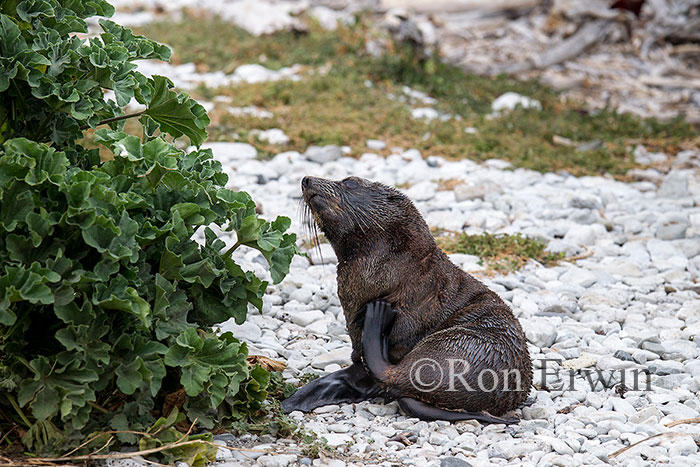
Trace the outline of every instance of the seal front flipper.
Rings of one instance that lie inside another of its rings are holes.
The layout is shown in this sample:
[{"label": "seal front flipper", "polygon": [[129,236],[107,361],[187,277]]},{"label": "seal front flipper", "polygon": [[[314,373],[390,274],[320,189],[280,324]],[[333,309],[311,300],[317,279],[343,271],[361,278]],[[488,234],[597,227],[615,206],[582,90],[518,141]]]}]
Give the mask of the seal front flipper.
[{"label": "seal front flipper", "polygon": [[382,395],[381,389],[360,364],[353,364],[348,367],[312,381],[308,383],[282,402],[282,408],[286,414],[296,410],[304,412],[308,412],[318,407],[329,405],[364,401]]},{"label": "seal front flipper", "polygon": [[366,310],[363,327],[362,342],[364,363],[371,375],[379,381],[383,381],[386,370],[391,366],[388,356],[389,351],[388,340],[388,336],[396,316],[396,312],[389,303],[381,300],[377,300],[366,305]]},{"label": "seal front flipper", "polygon": [[485,424],[517,424],[519,419],[512,417],[497,417],[492,415],[487,412],[472,412],[450,411],[439,408],[409,397],[398,398],[399,407],[410,417],[415,417],[425,421],[442,420],[450,421],[475,420]]}]

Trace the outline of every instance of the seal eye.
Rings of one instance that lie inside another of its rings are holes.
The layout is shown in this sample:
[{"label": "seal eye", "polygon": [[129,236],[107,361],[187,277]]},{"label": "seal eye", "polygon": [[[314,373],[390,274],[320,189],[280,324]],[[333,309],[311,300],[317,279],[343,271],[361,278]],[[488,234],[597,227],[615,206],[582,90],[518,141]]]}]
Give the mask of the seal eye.
[{"label": "seal eye", "polygon": [[359,186],[357,182],[353,180],[345,180],[343,183],[347,188],[352,189],[358,188],[358,186]]}]

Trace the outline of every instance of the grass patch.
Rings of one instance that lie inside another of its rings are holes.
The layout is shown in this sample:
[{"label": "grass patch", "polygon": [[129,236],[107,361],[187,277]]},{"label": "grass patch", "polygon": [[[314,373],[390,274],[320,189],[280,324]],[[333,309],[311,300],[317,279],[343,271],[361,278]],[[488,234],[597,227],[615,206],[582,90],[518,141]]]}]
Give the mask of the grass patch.
[{"label": "grass patch", "polygon": [[309,33],[303,33],[284,31],[258,37],[252,35],[245,30],[215,16],[207,15],[188,15],[182,21],[174,22],[167,20],[150,24],[142,28],[133,28],[141,34],[147,34],[149,38],[168,44],[176,52],[171,62],[178,64],[193,62],[202,70],[231,72],[241,64],[258,63],[275,70],[296,64],[309,65],[321,65],[347,54],[359,54],[364,44],[358,39],[356,29],[340,28],[336,31],[326,31],[314,22],[310,22]]},{"label": "grass patch", "polygon": [[485,264],[491,270],[501,273],[507,273],[515,271],[521,268],[531,259],[546,264],[554,263],[564,257],[564,253],[553,253],[545,251],[546,243],[540,240],[524,236],[520,233],[513,235],[484,233],[479,235],[471,235],[463,233],[452,235],[447,235],[438,231],[434,233],[437,244],[448,254],[455,253],[467,254],[477,256],[481,259],[480,264]]},{"label": "grass patch", "polygon": [[[657,150],[673,151],[698,146],[697,129],[680,119],[664,122],[606,110],[589,113],[579,103],[563,101],[558,93],[536,81],[520,81],[504,77],[480,77],[434,59],[424,59],[408,48],[396,49],[377,59],[364,52],[367,29],[364,23],[330,32],[312,24],[308,34],[282,33],[256,38],[239,28],[212,17],[186,17],[180,22],[167,21],[150,25],[142,32],[173,47],[175,63],[193,61],[205,69],[231,71],[241,64],[255,62],[273,68],[299,63],[316,68],[300,82],[285,81],[240,85],[228,88],[196,90],[197,97],[212,99],[215,95],[230,95],[234,106],[256,105],[272,112],[275,117],[267,119],[232,115],[219,107],[211,112],[210,140],[231,141],[233,132],[257,147],[263,157],[287,150],[304,150],[310,145],[338,144],[350,146],[356,157],[366,152],[365,141],[372,138],[384,140],[389,146],[379,153],[390,154],[392,147],[417,148],[426,156],[437,155],[452,159],[469,158],[474,160],[505,159],[517,166],[544,172],[566,170],[575,175],[604,174],[622,175],[635,165],[629,147],[641,142]],[[425,122],[411,118],[410,110],[426,104],[408,101],[401,90],[405,84],[437,98],[436,110],[459,117],[450,120]],[[489,117],[491,101],[506,91],[514,91],[539,100],[544,108],[541,112],[519,108],[496,118]],[[292,141],[283,147],[261,143],[248,133],[252,129],[282,128]],[[579,143],[597,140],[602,143],[598,149],[583,151],[552,143],[555,134]],[[477,134],[465,133],[467,127],[477,128]]]}]

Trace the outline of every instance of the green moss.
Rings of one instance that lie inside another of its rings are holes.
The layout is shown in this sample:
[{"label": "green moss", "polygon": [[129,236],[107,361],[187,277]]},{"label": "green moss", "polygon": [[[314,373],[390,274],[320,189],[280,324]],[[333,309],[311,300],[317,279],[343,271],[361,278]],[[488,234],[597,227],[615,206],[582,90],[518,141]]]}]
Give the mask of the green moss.
[{"label": "green moss", "polygon": [[547,264],[553,263],[563,258],[563,253],[551,253],[546,251],[546,243],[540,240],[524,236],[518,233],[514,235],[484,233],[480,235],[470,235],[463,233],[455,235],[446,235],[439,231],[435,231],[436,242],[446,253],[458,253],[478,256],[481,260],[480,264],[484,264],[490,269],[497,272],[506,273],[520,269],[531,259]]}]

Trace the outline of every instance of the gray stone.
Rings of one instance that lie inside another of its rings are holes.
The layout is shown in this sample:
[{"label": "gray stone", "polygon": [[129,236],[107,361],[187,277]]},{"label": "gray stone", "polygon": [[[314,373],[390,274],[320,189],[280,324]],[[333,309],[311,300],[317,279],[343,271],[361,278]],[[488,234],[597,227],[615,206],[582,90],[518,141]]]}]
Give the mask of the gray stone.
[{"label": "gray stone", "polygon": [[456,186],[454,189],[455,198],[458,202],[479,199],[483,199],[488,193],[502,194],[503,190],[500,186],[494,183],[487,182],[479,185],[468,185],[464,184]]},{"label": "gray stone", "polygon": [[589,225],[578,225],[569,229],[562,241],[575,245],[590,245],[594,244],[597,236],[595,229]]},{"label": "gray stone", "polygon": [[685,269],[688,263],[688,259],[673,243],[657,239],[652,239],[647,242],[647,247],[649,251],[653,265],[662,271],[668,269],[674,268]]},{"label": "gray stone", "polygon": [[[346,444],[353,441],[352,437],[348,434],[336,433],[328,433],[320,436],[326,439],[329,446],[335,448]],[[317,413],[318,408],[313,412]]]},{"label": "gray stone", "polygon": [[337,412],[340,408],[340,406],[335,404],[330,404],[332,405],[328,405],[320,407],[319,407],[313,410],[313,413],[319,414],[332,413]]},{"label": "gray stone", "polygon": [[656,360],[648,363],[647,367],[650,372],[660,376],[672,375],[682,373],[684,369],[683,363],[671,360],[667,361],[661,360]]},{"label": "gray stone", "polygon": [[491,107],[493,112],[500,112],[506,110],[512,110],[518,107],[529,109],[541,110],[542,106],[540,102],[536,100],[514,92],[506,92],[493,101]]},{"label": "gray stone", "polygon": [[662,240],[671,240],[684,238],[689,225],[689,220],[687,215],[683,213],[665,213],[659,220],[656,230],[656,237]]},{"label": "gray stone", "polygon": [[233,318],[220,325],[221,332],[231,332],[233,336],[242,341],[251,342],[258,342],[262,335],[262,331],[257,325],[250,321],[245,322],[238,326]]},{"label": "gray stone", "polygon": [[117,458],[106,459],[104,464],[108,467],[146,467],[152,465],[144,460],[142,456],[136,456],[132,458],[123,459]]},{"label": "gray stone", "polygon": [[380,151],[386,148],[387,144],[383,141],[374,139],[370,139],[366,141],[366,145],[368,149]]},{"label": "gray stone", "polygon": [[574,195],[570,202],[570,206],[575,208],[584,209],[601,209],[603,204],[601,199],[597,196],[585,193],[580,193]]},{"label": "gray stone", "polygon": [[256,133],[250,132],[255,136],[261,141],[269,143],[269,144],[282,145],[289,143],[290,139],[281,129],[277,128],[267,130],[263,131],[259,131]]},{"label": "gray stone", "polygon": [[316,321],[323,319],[324,313],[320,311],[316,310],[310,311],[303,311],[295,312],[291,317],[291,322],[300,326],[305,327]]},{"label": "gray stone", "polygon": [[323,369],[327,366],[333,364],[342,365],[349,365],[351,361],[350,357],[353,349],[349,346],[340,348],[323,353],[312,360],[311,366],[318,369]]},{"label": "gray stone", "polygon": [[338,262],[335,252],[330,244],[326,243],[320,243],[317,247],[311,248],[307,253],[312,264],[316,265],[327,264],[337,264]]},{"label": "gray stone", "polygon": [[678,171],[672,170],[665,178],[657,193],[657,196],[663,198],[675,198],[675,199],[687,197],[689,196],[688,185],[688,177],[683,173]]},{"label": "gray stone", "polygon": [[598,282],[598,276],[594,273],[588,270],[576,266],[572,266],[560,277],[560,281],[566,284],[574,284],[583,287],[589,287]]},{"label": "gray stone", "polygon": [[670,456],[687,456],[695,454],[698,452],[698,446],[695,441],[692,435],[688,434],[687,436],[683,436],[675,437],[671,446],[668,451]]},{"label": "gray stone", "polygon": [[411,114],[412,118],[417,119],[423,119],[429,121],[439,118],[439,112],[433,108],[427,107],[422,108],[416,108],[411,110]]},{"label": "gray stone", "polygon": [[202,149],[211,149],[214,156],[217,160],[244,160],[255,159],[257,156],[257,149],[251,145],[246,143],[230,142],[210,142],[202,145]]},{"label": "gray stone", "polygon": [[548,419],[554,415],[554,409],[547,407],[524,407],[520,410],[522,410],[523,419],[527,420],[540,419]]},{"label": "gray stone", "polygon": [[436,432],[432,432],[429,438],[429,443],[432,445],[437,446],[441,446],[449,442],[449,437],[441,433]]},{"label": "gray stone", "polygon": [[396,403],[390,403],[386,404],[369,404],[366,408],[370,413],[376,416],[383,416],[392,415],[398,413],[398,407]]},{"label": "gray stone", "polygon": [[630,402],[624,399],[618,397],[614,397],[610,399],[612,403],[613,409],[617,412],[622,413],[628,417],[635,415],[637,412]]},{"label": "gray stone", "polygon": [[628,352],[621,350],[617,350],[613,355],[613,357],[620,360],[629,361],[634,361],[634,359],[632,355]]},{"label": "gray stone", "polygon": [[628,422],[637,424],[645,421],[652,417],[656,417],[659,421],[664,415],[658,408],[654,407],[647,407],[630,416]]},{"label": "gray stone", "polygon": [[303,156],[308,160],[321,164],[331,162],[339,159],[343,156],[342,148],[336,145],[329,145],[325,146],[309,146]]},{"label": "gray stone", "polygon": [[546,318],[534,317],[527,320],[522,320],[521,324],[525,332],[527,340],[538,347],[543,348],[549,347],[555,342],[557,335],[557,330],[553,322]]},{"label": "gray stone", "polygon": [[440,467],[471,467],[473,465],[466,461],[456,457],[444,457],[440,459]]},{"label": "gray stone", "polygon": [[265,455],[257,459],[257,461],[261,466],[266,467],[285,467],[297,460],[297,456],[292,454],[281,454],[277,455]]}]

